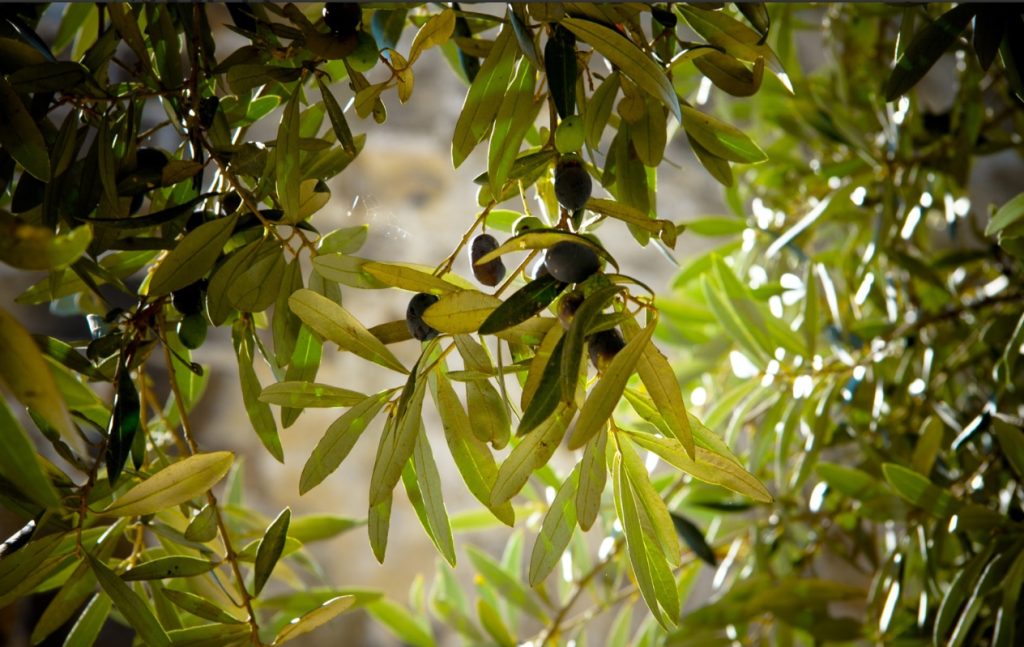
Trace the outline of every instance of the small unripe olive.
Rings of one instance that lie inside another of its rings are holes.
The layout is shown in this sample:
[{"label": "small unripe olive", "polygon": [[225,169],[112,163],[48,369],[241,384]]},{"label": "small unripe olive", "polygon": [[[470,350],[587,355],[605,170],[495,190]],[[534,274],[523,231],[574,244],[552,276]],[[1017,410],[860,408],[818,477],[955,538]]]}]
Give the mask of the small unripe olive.
[{"label": "small unripe olive", "polygon": [[561,121],[558,125],[555,132],[555,147],[560,153],[565,154],[578,152],[583,146],[585,135],[583,121],[578,115],[570,115]]},{"label": "small unripe olive", "polygon": [[322,13],[325,23],[332,33],[337,34],[344,34],[352,32],[358,26],[362,19],[362,10],[358,3],[327,2],[324,7]]},{"label": "small unripe olive", "polygon": [[559,204],[566,209],[573,211],[584,208],[591,195],[592,189],[592,181],[581,159],[575,155],[563,155],[555,167],[554,191]]},{"label": "small unripe olive", "polygon": [[558,309],[558,317],[564,329],[569,328],[576,312],[584,300],[583,294],[579,290],[574,290],[563,295],[559,302]]},{"label": "small unripe olive", "polygon": [[207,279],[201,279],[173,292],[172,293],[172,304],[176,310],[184,315],[189,315],[201,313],[203,308],[203,301],[207,286]]},{"label": "small unripe olive", "polygon": [[545,265],[549,273],[557,280],[566,283],[578,283],[583,281],[599,270],[600,266],[600,260],[595,252],[589,246],[569,241],[558,242],[546,251]]},{"label": "small unripe olive", "polygon": [[423,313],[432,305],[438,301],[438,297],[434,295],[426,293],[417,293],[410,301],[407,308],[406,317],[406,322],[411,335],[416,339],[422,341],[426,341],[437,337],[438,331],[424,322],[423,317]]},{"label": "small unripe olive", "polygon": [[598,332],[592,335],[588,339],[588,350],[591,361],[595,368],[599,370],[604,370],[614,357],[625,346],[625,342],[621,334],[617,329],[610,329]]},{"label": "small unripe olive", "polygon": [[474,276],[482,284],[488,286],[496,286],[503,280],[506,274],[506,268],[501,258],[496,258],[486,263],[478,264],[479,260],[499,247],[498,241],[489,234],[484,233],[476,236],[472,241],[470,247],[470,260]]},{"label": "small unripe olive", "polygon": [[515,222],[513,231],[516,236],[533,230],[542,229],[546,226],[542,220],[534,216],[523,216]]},{"label": "small unripe olive", "polygon": [[371,70],[377,63],[379,59],[379,51],[375,39],[370,35],[361,31],[357,33],[358,43],[354,51],[345,58],[354,70],[362,73]]},{"label": "small unripe olive", "polygon": [[200,312],[187,315],[179,323],[177,329],[177,333],[181,342],[186,348],[194,350],[200,347],[203,343],[207,335],[208,325],[205,315]]}]

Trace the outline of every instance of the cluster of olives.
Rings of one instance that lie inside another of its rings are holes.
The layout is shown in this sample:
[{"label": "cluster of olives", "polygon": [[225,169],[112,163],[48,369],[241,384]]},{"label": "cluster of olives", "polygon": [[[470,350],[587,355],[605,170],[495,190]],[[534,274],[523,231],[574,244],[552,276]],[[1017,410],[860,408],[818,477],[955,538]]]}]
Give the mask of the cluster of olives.
[{"label": "cluster of olives", "polygon": [[204,304],[208,283],[207,279],[202,279],[173,292],[171,296],[173,307],[184,316],[177,326],[177,333],[180,340],[185,347],[191,349],[199,348],[206,339],[208,324],[204,309]]}]

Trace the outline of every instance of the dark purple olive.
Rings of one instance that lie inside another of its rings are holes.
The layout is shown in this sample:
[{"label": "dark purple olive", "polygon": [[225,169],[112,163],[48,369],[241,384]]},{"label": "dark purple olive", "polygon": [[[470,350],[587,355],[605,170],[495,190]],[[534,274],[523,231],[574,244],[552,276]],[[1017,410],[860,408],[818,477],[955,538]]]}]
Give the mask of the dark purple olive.
[{"label": "dark purple olive", "polygon": [[499,247],[498,241],[492,235],[484,233],[476,236],[472,241],[470,247],[470,260],[474,276],[482,284],[488,286],[496,286],[503,280],[506,274],[506,268],[501,258],[496,258],[486,263],[478,264],[477,261]]},{"label": "dark purple olive", "polygon": [[203,301],[207,287],[207,279],[201,279],[178,290],[172,292],[172,304],[176,310],[184,315],[191,315],[201,313],[203,308]]},{"label": "dark purple olive", "polygon": [[570,326],[576,312],[584,300],[583,294],[579,290],[574,290],[563,295],[559,302],[558,309],[558,317],[563,327],[567,330]]},{"label": "dark purple olive", "polygon": [[590,336],[588,340],[588,350],[591,361],[595,368],[603,371],[606,367],[625,345],[625,341],[617,329],[610,329],[598,332]]},{"label": "dark purple olive", "polygon": [[438,297],[434,295],[426,293],[417,293],[410,301],[407,308],[406,321],[408,327],[411,335],[416,339],[422,341],[426,341],[437,337],[438,331],[424,322],[423,315],[426,309],[438,301]]},{"label": "dark purple olive", "polygon": [[599,270],[600,266],[600,261],[596,253],[588,246],[578,243],[567,241],[563,241],[556,244],[547,250],[545,258],[545,265],[549,273],[556,279],[565,283],[578,283],[583,281]]},{"label": "dark purple olive", "polygon": [[136,150],[136,172],[145,172],[160,173],[167,164],[169,160],[168,154],[159,149],[147,147],[143,147]]},{"label": "dark purple olive", "polygon": [[232,192],[225,197],[222,202],[222,207],[225,214],[233,214],[241,205],[241,196],[236,192]]},{"label": "dark purple olive", "polygon": [[325,23],[332,33],[337,34],[347,34],[354,31],[362,19],[362,10],[358,3],[327,2],[325,5],[322,13]]},{"label": "dark purple olive", "polygon": [[205,129],[211,128],[213,124],[219,105],[220,99],[216,96],[209,96],[201,99],[199,103],[198,115],[201,126]]},{"label": "dark purple olive", "polygon": [[561,157],[555,169],[554,189],[558,203],[563,207],[571,211],[582,209],[590,198],[592,190],[592,181],[581,159],[575,155],[566,155]]}]

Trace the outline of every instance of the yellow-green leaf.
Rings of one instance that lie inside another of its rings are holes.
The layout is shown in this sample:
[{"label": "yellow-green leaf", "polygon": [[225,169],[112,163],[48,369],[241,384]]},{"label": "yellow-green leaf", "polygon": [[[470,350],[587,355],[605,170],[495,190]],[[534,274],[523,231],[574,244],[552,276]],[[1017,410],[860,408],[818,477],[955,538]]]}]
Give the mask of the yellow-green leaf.
[{"label": "yellow-green leaf", "polygon": [[488,149],[488,176],[490,188],[494,194],[498,194],[504,185],[521,146],[522,140],[533,123],[543,102],[535,100],[536,71],[528,59],[523,58],[519,62],[512,81],[507,90],[496,115]]},{"label": "yellow-green leaf", "polygon": [[253,594],[258,596],[269,579],[284,549],[291,515],[290,509],[286,507],[267,528],[258,546],[254,563]]},{"label": "yellow-green leaf", "polygon": [[441,278],[408,266],[368,261],[362,264],[362,270],[386,285],[416,292],[423,292],[438,295],[446,294],[458,290],[458,286]]},{"label": "yellow-green leaf", "polygon": [[53,377],[38,347],[26,329],[6,311],[0,308],[0,359],[0,379],[21,404],[42,416],[73,447],[81,447],[81,441],[71,420],[70,414]]},{"label": "yellow-green leaf", "polygon": [[443,296],[424,312],[424,321],[432,327],[443,333],[460,334],[476,332],[494,309],[503,302],[500,298],[474,290],[461,290]]},{"label": "yellow-green leaf", "polygon": [[601,500],[607,478],[607,470],[605,458],[608,436],[603,430],[597,434],[585,445],[583,458],[580,463],[579,486],[576,495],[576,508],[577,520],[582,530],[586,531],[591,528],[599,513]]},{"label": "yellow-green leaf", "polygon": [[671,82],[668,78],[664,69],[642,51],[632,42],[614,30],[592,21],[575,18],[566,18],[559,22],[604,56],[645,91],[659,100],[672,111],[678,121],[682,120],[679,102]]},{"label": "yellow-green leaf", "polygon": [[298,618],[294,619],[280,631],[274,641],[273,645],[279,645],[321,627],[351,608],[357,599],[355,595],[343,595],[331,599],[325,602],[319,607]]},{"label": "yellow-green leaf", "polygon": [[421,413],[426,384],[426,380],[417,375],[415,369],[410,374],[400,400],[400,405],[394,423],[386,425],[380,439],[371,477],[370,490],[370,507],[376,506],[388,497],[400,478],[405,464],[412,455],[414,450],[416,439],[420,432],[422,424]]},{"label": "yellow-green leaf", "polygon": [[512,25],[505,24],[470,87],[455,127],[452,142],[452,159],[455,167],[459,167],[491,127],[504,97],[504,93],[512,73],[515,57],[518,50]]},{"label": "yellow-green leaf", "polygon": [[670,464],[700,480],[721,486],[760,502],[768,503],[773,500],[771,495],[761,482],[736,462],[699,446],[695,448],[695,459],[689,459],[678,440],[671,438],[663,438],[641,433],[629,432],[632,440],[638,445],[656,454]]},{"label": "yellow-green leaf", "polygon": [[353,407],[331,424],[307,460],[300,477],[299,492],[304,494],[317,485],[327,476],[334,472],[348,455],[355,443],[371,421],[375,418],[390,396],[390,392],[382,392],[367,398]]},{"label": "yellow-green leaf", "polygon": [[155,559],[139,564],[122,574],[122,579],[126,581],[136,581],[193,576],[206,573],[217,567],[218,563],[203,559],[179,555],[174,555]]},{"label": "yellow-green leaf", "polygon": [[443,43],[449,39],[455,27],[456,18],[455,13],[452,9],[444,9],[443,11],[430,17],[416,33],[409,53],[408,62],[411,66],[426,49]]},{"label": "yellow-green leaf", "polygon": [[27,270],[53,270],[66,268],[84,254],[93,238],[91,227],[87,225],[80,226],[67,233],[55,236],[49,228],[28,224],[0,210],[0,260],[16,268]]},{"label": "yellow-green leaf", "polygon": [[518,443],[500,467],[490,497],[492,507],[506,502],[521,490],[533,472],[546,464],[557,448],[575,411],[574,409],[561,403],[554,413]]},{"label": "yellow-green leaf", "polygon": [[309,289],[301,289],[289,296],[289,305],[294,313],[315,331],[326,339],[335,343],[341,348],[388,368],[404,373],[406,369],[396,357],[354,317],[345,308],[331,300]]},{"label": "yellow-green leaf", "polygon": [[766,160],[767,156],[747,135],[737,128],[712,116],[687,106],[682,107],[682,123],[686,133],[710,153],[725,160],[743,163],[754,163]]},{"label": "yellow-green leaf", "polygon": [[238,217],[237,213],[227,218],[219,218],[201,225],[186,235],[170,253],[162,259],[152,276],[149,285],[149,296],[161,296],[189,285],[203,277],[213,266],[234,229]]},{"label": "yellow-green leaf", "polygon": [[655,321],[651,323],[628,342],[625,347],[617,353],[609,364],[605,373],[591,391],[581,409],[579,418],[569,441],[569,448],[574,449],[581,447],[603,428],[619,401],[629,378],[633,373],[644,350],[649,343],[655,327]]},{"label": "yellow-green leaf", "polygon": [[577,466],[559,489],[546,514],[532,551],[529,569],[529,584],[535,587],[544,580],[558,562],[572,537],[577,521],[576,498],[581,467]]},{"label": "yellow-green leaf", "polygon": [[93,571],[103,590],[110,598],[132,628],[138,633],[138,637],[147,645],[154,647],[170,647],[171,643],[167,635],[144,601],[120,578],[105,565],[91,555],[86,551],[85,557]]},{"label": "yellow-green leaf", "polygon": [[300,120],[299,107],[301,91],[297,86],[289,98],[281,118],[277,135],[274,163],[276,187],[279,201],[284,214],[283,221],[289,223],[299,222],[300,186],[301,173],[300,162]]},{"label": "yellow-green leaf", "polygon": [[5,399],[0,398],[0,441],[4,449],[0,452],[0,473],[21,492],[37,503],[48,508],[58,508],[61,504],[59,495],[44,472],[33,443],[8,407]]},{"label": "yellow-green leaf", "polygon": [[259,397],[260,401],[278,406],[303,408],[308,407],[343,407],[357,405],[368,397],[364,394],[331,385],[299,381],[287,381],[270,385],[264,388]]},{"label": "yellow-green leaf", "polygon": [[217,452],[196,454],[165,467],[128,491],[100,512],[105,515],[120,516],[138,516],[152,514],[173,506],[180,504],[204,493],[221,480],[230,468],[234,458],[231,452],[221,451]]}]

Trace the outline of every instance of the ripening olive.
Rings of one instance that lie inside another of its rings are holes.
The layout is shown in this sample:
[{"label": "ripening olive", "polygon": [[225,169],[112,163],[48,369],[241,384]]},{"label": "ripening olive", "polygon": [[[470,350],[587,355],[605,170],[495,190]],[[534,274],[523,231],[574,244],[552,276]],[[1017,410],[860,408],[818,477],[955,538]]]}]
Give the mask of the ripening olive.
[{"label": "ripening olive", "polygon": [[202,312],[203,306],[203,301],[207,287],[207,279],[201,279],[173,292],[172,293],[172,304],[176,310],[184,315],[189,315]]},{"label": "ripening olive", "polygon": [[422,341],[426,341],[437,337],[438,331],[424,322],[423,315],[426,309],[438,301],[438,297],[427,293],[417,293],[410,301],[407,308],[406,319],[407,325],[412,336],[416,339]]},{"label": "ripening olive", "polygon": [[578,152],[583,146],[585,135],[583,121],[578,115],[570,115],[561,121],[558,125],[555,132],[555,146],[559,153],[565,154]]},{"label": "ripening olive", "polygon": [[327,2],[322,11],[322,15],[325,23],[330,30],[336,35],[350,33],[358,26],[362,19],[362,11],[358,3]]},{"label": "ripening olive", "polygon": [[205,340],[207,334],[208,326],[207,320],[204,314],[197,312],[186,316],[179,323],[177,329],[177,333],[182,345],[189,349],[193,350],[199,348]]},{"label": "ripening olive", "polygon": [[560,159],[555,168],[554,185],[555,194],[559,204],[570,211],[581,209],[585,206],[591,195],[592,189],[592,181],[581,159],[575,155],[565,155]]},{"label": "ripening olive", "polygon": [[576,312],[584,300],[583,294],[577,290],[573,290],[563,295],[559,301],[558,310],[558,317],[563,327],[568,330],[574,317]]},{"label": "ripening olive", "polygon": [[136,165],[135,172],[147,172],[160,173],[167,164],[169,160],[168,154],[159,149],[147,147],[143,147],[136,150]]},{"label": "ripening olive", "polygon": [[583,281],[599,270],[600,266],[600,260],[595,252],[589,246],[569,241],[563,241],[556,244],[547,250],[545,258],[545,265],[549,273],[557,280],[566,283],[578,283]]},{"label": "ripening olive", "polygon": [[546,226],[542,220],[534,216],[523,216],[517,220],[514,224],[513,230],[515,235],[520,235],[529,231],[546,228]]},{"label": "ripening olive", "polygon": [[489,234],[484,233],[476,236],[470,244],[470,260],[474,276],[481,284],[489,286],[496,286],[505,278],[506,269],[501,258],[496,258],[486,263],[478,264],[477,261],[499,247],[498,241]]},{"label": "ripening olive", "polygon": [[346,57],[346,60],[355,71],[363,73],[369,71],[375,66],[379,59],[379,51],[375,39],[370,35],[361,31],[357,33],[357,39],[358,43],[354,51]]},{"label": "ripening olive", "polygon": [[625,346],[625,342],[621,334],[617,329],[610,329],[598,332],[592,335],[588,339],[588,350],[591,361],[595,368],[603,371],[619,351]]}]

